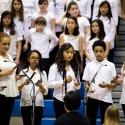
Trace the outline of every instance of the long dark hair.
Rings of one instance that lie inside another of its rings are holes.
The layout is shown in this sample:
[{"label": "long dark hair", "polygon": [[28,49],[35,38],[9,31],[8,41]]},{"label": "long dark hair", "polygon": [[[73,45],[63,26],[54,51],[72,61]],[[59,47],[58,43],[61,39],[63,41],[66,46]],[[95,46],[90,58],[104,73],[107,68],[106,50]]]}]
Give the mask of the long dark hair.
[{"label": "long dark hair", "polygon": [[[72,5],[76,5],[78,7],[77,3],[73,1],[72,1],[68,4],[66,16],[67,18],[71,16],[71,15],[68,11],[70,10]],[[80,14],[77,16],[82,16]]]},{"label": "long dark hair", "polygon": [[37,66],[38,69],[42,72],[43,72],[43,62],[42,64],[43,60],[42,62],[42,57],[41,53],[37,50],[33,50],[29,51],[29,53],[27,54],[27,58],[25,66],[25,68],[28,68],[30,64],[28,61],[28,59],[34,51],[36,53],[39,55],[39,62]]},{"label": "long dark hair", "polygon": [[[79,35],[79,27],[78,22],[76,17],[75,17],[72,16],[68,17],[67,21],[68,23],[68,19],[70,19],[74,20],[74,21],[77,26],[76,26],[72,35],[77,36]],[[67,29],[67,24],[66,22],[65,34],[69,35],[68,28]]]},{"label": "long dark hair", "polygon": [[24,12],[22,0],[12,0],[11,8],[11,12],[14,18],[15,16],[16,18],[16,13],[14,7],[13,8],[14,1],[18,1],[21,5],[21,7],[19,11],[19,21],[22,21],[23,23],[24,19]]},{"label": "long dark hair", "polygon": [[11,17],[11,21],[9,27],[8,27],[10,30],[10,35],[15,35],[16,31],[15,30],[15,25],[13,20],[13,16],[12,16],[11,12],[7,11],[4,11],[1,16],[0,27],[0,32],[4,32],[4,29],[3,18],[9,15]]},{"label": "long dark hair", "polygon": [[[64,43],[59,50],[57,54],[55,59],[55,63],[57,64],[58,71],[60,75],[61,75],[61,74],[63,70],[62,64],[63,58],[64,60],[63,53],[64,51],[70,49],[68,48],[73,48],[73,50],[74,50],[73,46],[69,43]],[[79,64],[77,59],[76,54],[74,54],[72,60],[69,62],[71,67],[72,67],[72,68],[74,72],[76,77],[77,77],[78,67]]]},{"label": "long dark hair", "polygon": [[100,4],[98,13],[97,17],[100,18],[101,14],[100,9],[100,7],[104,6],[106,3],[108,7],[108,13],[106,15],[110,21],[109,22],[110,24],[112,15],[110,3],[108,1],[104,1]]},{"label": "long dark hair", "polygon": [[99,19],[97,19],[93,21],[91,25],[91,35],[90,39],[91,41],[94,37],[95,39],[96,34],[92,31],[92,25],[94,22],[98,23],[99,28],[100,32],[99,30],[99,35],[98,36],[100,40],[103,40],[106,35],[104,30],[104,26],[102,21]]}]

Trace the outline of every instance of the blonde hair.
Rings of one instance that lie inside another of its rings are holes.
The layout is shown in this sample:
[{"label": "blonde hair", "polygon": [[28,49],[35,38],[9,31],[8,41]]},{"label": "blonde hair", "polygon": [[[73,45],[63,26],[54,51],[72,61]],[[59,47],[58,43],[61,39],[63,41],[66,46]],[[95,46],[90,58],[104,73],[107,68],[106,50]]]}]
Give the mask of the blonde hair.
[{"label": "blonde hair", "polygon": [[118,107],[114,105],[112,105],[108,107],[105,113],[104,124],[105,125],[121,125],[120,120],[120,116]]},{"label": "blonde hair", "polygon": [[125,63],[124,61],[122,68],[123,73],[125,69]]},{"label": "blonde hair", "polygon": [[0,33],[0,43],[4,37],[6,37],[10,38],[10,41],[11,39],[9,35],[7,33],[1,32]]}]

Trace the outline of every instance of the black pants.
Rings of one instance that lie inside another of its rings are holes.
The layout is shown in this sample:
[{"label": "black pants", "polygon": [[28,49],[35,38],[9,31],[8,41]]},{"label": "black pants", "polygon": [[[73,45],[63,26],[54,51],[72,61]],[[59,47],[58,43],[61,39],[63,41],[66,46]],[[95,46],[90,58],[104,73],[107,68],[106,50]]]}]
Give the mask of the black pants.
[{"label": "black pants", "polygon": [[[32,106],[24,106],[26,107],[21,107],[21,112],[23,120],[23,124],[26,125],[32,125],[32,119],[31,121],[32,113]],[[43,107],[39,106],[35,106],[35,125],[41,125],[41,123],[43,112]]]},{"label": "black pants", "polygon": [[114,59],[115,49],[113,48],[114,49],[110,49],[108,57],[108,61],[113,62],[114,64]]},{"label": "black pants", "polygon": [[44,72],[45,70],[48,76],[48,74],[50,66],[49,62],[49,58],[43,58],[42,60]]},{"label": "black pants", "polygon": [[54,108],[56,116],[56,118],[62,115],[63,114],[67,113],[66,112],[64,108],[64,102],[62,102],[58,100],[55,98],[54,99]]},{"label": "black pants", "polygon": [[91,125],[96,125],[96,120],[97,116],[98,108],[100,105],[101,119],[101,124],[105,123],[104,122],[104,115],[107,108],[111,105],[112,105],[112,103],[108,103],[94,99],[90,98],[88,98],[87,109],[87,117],[89,118]]},{"label": "black pants", "polygon": [[0,125],[9,125],[11,114],[11,113],[13,109],[15,98],[13,97],[5,97],[4,95],[0,94]]},{"label": "black pants", "polygon": [[122,104],[122,107],[124,115],[125,117],[125,104]]}]

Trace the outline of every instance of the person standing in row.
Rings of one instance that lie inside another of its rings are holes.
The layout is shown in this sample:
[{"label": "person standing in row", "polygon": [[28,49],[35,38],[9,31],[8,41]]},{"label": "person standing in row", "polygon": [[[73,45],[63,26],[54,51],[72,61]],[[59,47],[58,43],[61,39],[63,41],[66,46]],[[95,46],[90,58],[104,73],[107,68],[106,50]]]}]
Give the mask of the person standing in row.
[{"label": "person standing in row", "polygon": [[[43,95],[47,95],[48,91],[47,76],[46,72],[43,70],[43,66],[42,59],[40,52],[36,50],[32,50],[27,54],[27,58],[26,65],[27,68],[20,72],[20,73],[17,77],[18,80],[20,76],[20,78],[21,79],[17,81],[18,85],[18,88],[20,92],[22,89],[21,102],[20,104],[21,108],[21,112],[23,120],[24,125],[31,125],[32,122],[31,122],[32,106],[32,99],[34,95],[33,94],[33,85],[34,83],[35,85],[35,113],[35,125],[41,125],[42,115],[43,115],[44,99]],[[25,76],[21,77],[21,75],[26,75],[22,72],[25,72],[30,78],[34,72],[35,74],[31,80],[33,81],[33,84],[28,79],[27,76]]]},{"label": "person standing in row", "polygon": [[45,30],[46,24],[47,23],[45,18],[43,17],[38,17],[35,21],[35,28],[30,29],[29,32],[29,41],[31,45],[31,50],[38,50],[41,54],[42,55],[44,68],[43,68],[46,72],[48,74],[50,64],[49,63],[49,54],[52,50],[58,43],[59,39],[57,37],[53,32],[46,29]]},{"label": "person standing in row", "polygon": [[[54,108],[56,116],[56,118],[67,112],[64,110],[64,103],[63,98],[65,95],[65,81],[63,81],[64,74],[65,76],[66,74],[66,79],[65,79],[67,83],[67,92],[71,91],[72,90],[79,90],[80,88],[80,83],[77,82],[76,77],[77,79],[78,69],[78,61],[74,53],[74,49],[72,45],[68,43],[64,43],[59,50],[55,59],[55,63],[50,67],[48,79],[48,87],[50,88],[54,88],[54,95],[53,93],[54,99]],[[66,73],[62,72],[66,69],[67,72]]]},{"label": "person standing in row", "polygon": [[9,35],[3,32],[1,33],[0,34],[0,86],[2,89],[2,91],[0,91],[0,124],[3,125],[9,125],[11,114],[12,110],[14,105],[15,97],[19,95],[18,86],[17,86],[15,77],[16,75],[16,65],[14,61],[11,56],[12,55],[7,54],[8,51],[10,47],[11,43],[11,39]]},{"label": "person standing in row", "polygon": [[13,20],[13,17],[11,13],[12,12],[6,11],[2,13],[1,17],[0,28],[0,32],[4,32],[11,36],[11,42],[10,47],[8,53],[9,54],[10,54],[15,61],[15,62],[18,66],[19,63],[21,51],[21,45],[22,37],[21,33],[17,27],[16,28]]},{"label": "person standing in row", "polygon": [[86,59],[86,64],[87,64],[92,61],[96,58],[93,51],[92,47],[95,41],[99,40],[103,40],[106,44],[106,49],[104,57],[105,58],[108,56],[110,48],[110,38],[107,36],[106,35],[104,30],[104,26],[102,21],[98,19],[97,19],[92,22],[91,31],[91,36],[90,36],[86,39],[85,46],[85,53],[87,58]]},{"label": "person standing in row", "polygon": [[74,50],[77,56],[77,58],[80,64],[83,65],[83,38],[79,33],[79,28],[77,20],[77,18],[70,16],[67,20],[65,31],[65,32],[60,35],[59,43],[59,47],[61,47],[62,44],[66,43],[70,43],[74,48]]},{"label": "person standing in row", "polygon": [[91,123],[91,125],[96,125],[96,121],[98,108],[100,105],[101,119],[101,124],[105,123],[104,122],[104,115],[106,110],[108,106],[112,105],[113,102],[112,97],[112,92],[111,94],[112,89],[116,88],[116,84],[114,80],[116,78],[116,74],[115,65],[107,60],[105,57],[106,45],[104,41],[98,40],[96,41],[95,41],[92,47],[92,48],[94,52],[95,57],[97,58],[93,60],[93,61],[86,65],[83,76],[83,78],[82,78],[85,82],[85,86],[88,90],[87,97],[88,97],[87,108],[87,116],[89,119]]}]

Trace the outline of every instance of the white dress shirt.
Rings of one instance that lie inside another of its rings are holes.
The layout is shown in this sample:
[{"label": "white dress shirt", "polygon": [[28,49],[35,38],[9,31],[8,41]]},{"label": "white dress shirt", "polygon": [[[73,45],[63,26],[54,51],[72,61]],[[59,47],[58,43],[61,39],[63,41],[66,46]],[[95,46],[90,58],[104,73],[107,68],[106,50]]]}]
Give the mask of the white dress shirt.
[{"label": "white dress shirt", "polygon": [[11,10],[11,6],[12,0],[0,0],[0,16],[4,11],[8,10],[6,11],[10,11]]},{"label": "white dress shirt", "polygon": [[[107,0],[110,4],[113,18],[115,22],[116,25],[118,25],[118,1],[116,0]],[[105,0],[95,0],[93,10],[93,21],[95,19],[98,14],[99,9],[99,5]]]},{"label": "white dress shirt", "polygon": [[[52,31],[44,30],[44,31],[40,33],[36,31],[36,28],[33,28],[29,30],[29,41],[31,44],[31,50],[37,50],[42,54],[42,58],[49,58],[49,54],[51,50],[52,51],[53,48],[57,45],[59,40],[56,35],[51,32]],[[49,41],[52,40],[52,41],[50,44]]]},{"label": "white dress shirt", "polygon": [[113,18],[111,18],[111,22],[107,17],[100,16],[100,18],[98,19],[102,20],[102,21],[104,25],[104,29],[106,34],[110,39],[110,49],[113,49],[114,47],[114,42],[115,38],[116,28],[115,22]]},{"label": "white dress shirt", "polygon": [[[53,64],[50,68],[49,72],[48,81],[48,87],[50,88],[54,88],[54,91],[53,96],[60,101],[63,101],[63,97],[65,96],[65,87],[63,85],[63,81],[63,77],[59,74],[57,66],[57,64]],[[74,81],[76,81],[76,79],[73,69],[72,70],[71,66],[69,66],[69,71],[67,71],[66,76],[66,77],[71,76],[73,80],[69,83],[67,85],[67,92],[71,91],[72,90],[76,90],[80,89],[80,85],[76,87],[74,84]],[[62,89],[62,85],[63,87]]]},{"label": "white dress shirt", "polygon": [[[15,76],[16,76],[16,68],[13,73],[11,75],[7,75],[0,77],[0,86],[7,86],[7,88],[6,88],[2,91],[0,91],[0,94],[5,95],[7,97],[15,97],[19,95],[18,89],[18,85],[17,87]],[[14,68],[16,65],[13,60],[11,56],[8,54],[9,60],[6,59],[1,56],[0,57],[0,70],[2,71],[12,68]]]},{"label": "white dress shirt", "polygon": [[23,40],[22,35],[18,28],[16,27],[15,26],[15,31],[16,31],[15,35],[11,35],[10,34],[10,29],[6,30],[4,28],[4,32],[8,34],[9,35],[10,35],[11,39],[10,48],[8,52],[8,54],[10,54],[14,60],[15,56],[16,58],[17,52],[17,41],[22,41]]},{"label": "white dress shirt", "polygon": [[55,20],[55,17],[53,13],[49,12],[45,15],[40,14],[38,10],[37,12],[33,13],[32,17],[30,18],[33,19],[35,21],[37,17],[41,17],[41,16],[45,18],[46,20],[46,25],[45,29],[53,31],[52,30],[51,22],[54,18]]},{"label": "white dress shirt", "polygon": [[[86,38],[88,39],[85,41],[89,42],[88,48],[87,49],[92,59],[96,59],[93,51],[92,47],[95,41],[99,40],[99,38],[94,38],[91,40],[90,41],[90,36]],[[106,42],[110,42],[110,38],[107,36],[105,36],[103,41],[106,43]],[[87,64],[91,61],[87,58],[84,60],[86,60],[86,64]]]},{"label": "white dress shirt", "polygon": [[[112,79],[116,77],[116,74],[115,65],[107,60],[108,59],[105,59],[101,62],[97,62],[99,61],[95,60],[86,65],[84,72],[83,77],[82,79],[86,81],[90,81],[88,82],[91,83],[90,85],[91,87],[92,85],[95,89],[95,92],[93,93],[88,92],[87,95],[88,97],[99,100],[110,103],[113,103],[112,98],[112,92],[111,94],[112,89],[105,87],[107,88],[103,88],[99,87],[99,84],[103,82],[105,82],[109,84],[111,84],[111,81],[114,80]],[[91,82],[92,80],[96,73],[97,73],[96,77],[95,78],[95,83],[92,82],[92,83]],[[99,67],[101,66],[101,68]],[[97,72],[98,70],[98,74]],[[100,71],[99,69],[100,68]]]},{"label": "white dress shirt", "polygon": [[[35,71],[35,74],[32,79],[33,83],[32,85],[31,81],[28,85],[26,85],[22,88],[21,103],[20,105],[23,106],[31,106],[32,104],[33,88],[33,84],[37,83],[40,78],[41,77],[42,77],[42,83],[41,83],[45,89],[45,91],[44,95],[47,95],[48,91],[48,85],[46,72],[44,70],[42,73],[37,69],[34,71],[29,67],[29,68],[23,70],[30,78]],[[35,102],[35,106],[42,106],[42,107],[44,106],[43,95],[40,90],[40,88],[35,85],[35,94],[36,98]],[[25,82],[25,80],[29,79],[27,77],[27,76],[23,77],[22,76],[21,80],[19,80],[17,81],[18,85],[19,86]],[[24,75],[24,72],[23,74],[22,70],[20,74]],[[40,77],[40,72],[41,74],[41,75]]]},{"label": "white dress shirt", "polygon": [[[80,14],[81,16],[90,18],[91,16],[91,0],[73,0],[73,1],[77,3],[80,11]],[[72,0],[67,0],[66,8],[67,7],[68,7],[69,4]]]},{"label": "white dress shirt", "polygon": [[15,22],[16,28],[17,26],[19,30],[21,33],[23,37],[24,35],[24,38],[28,36],[29,34],[29,28],[28,24],[29,26],[28,21],[28,17],[24,16],[24,21],[22,22],[23,21],[19,21],[19,17],[15,17],[14,20],[14,24]]}]

